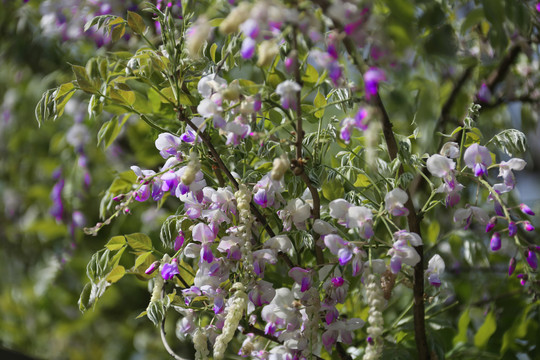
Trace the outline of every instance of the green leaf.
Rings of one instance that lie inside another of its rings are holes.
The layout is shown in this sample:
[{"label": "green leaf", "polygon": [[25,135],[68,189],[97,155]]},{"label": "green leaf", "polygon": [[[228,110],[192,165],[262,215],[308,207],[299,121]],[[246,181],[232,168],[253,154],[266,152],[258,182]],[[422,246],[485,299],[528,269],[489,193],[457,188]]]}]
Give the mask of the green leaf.
[{"label": "green leaf", "polygon": [[54,104],[53,108],[54,116],[53,120],[55,120],[63,114],[65,106],[70,99],[74,94],[76,89],[72,82],[63,84],[59,87],[57,89],[54,93]]},{"label": "green leaf", "polygon": [[214,63],[216,63],[216,53],[217,47],[218,47],[216,43],[213,43],[210,48],[210,52],[211,58]]},{"label": "green leaf", "polygon": [[109,91],[109,95],[112,99],[117,101],[122,104],[132,106],[135,102],[136,97],[133,91],[128,91],[115,88],[110,88]]},{"label": "green leaf", "polygon": [[311,64],[307,64],[306,70],[304,74],[303,74],[301,78],[303,82],[308,83],[315,83],[319,80],[319,75],[317,71]]},{"label": "green leaf", "polygon": [[314,115],[319,119],[323,117],[325,111],[325,107],[327,103],[327,101],[325,97],[322,93],[318,92],[314,100],[314,104],[315,108],[320,109],[320,110],[315,111]]},{"label": "green leaf", "polygon": [[344,194],[344,190],[342,182],[337,179],[331,179],[333,180],[326,181],[322,186],[322,191],[323,195],[327,200],[331,201],[340,198],[342,198]]},{"label": "green leaf", "polygon": [[162,301],[154,301],[149,304],[149,305],[147,309],[147,317],[153,322],[155,326],[158,326],[164,318],[166,310]]},{"label": "green leaf", "polygon": [[135,233],[133,234],[125,235],[127,241],[130,247],[137,252],[146,252],[152,250],[152,242],[150,238],[145,234],[141,233]]},{"label": "green leaf", "polygon": [[126,243],[125,237],[123,236],[115,236],[114,238],[113,236],[105,246],[106,247],[111,251],[118,250],[123,247]]},{"label": "green leaf", "polygon": [[527,334],[527,328],[529,324],[530,320],[527,320],[528,313],[532,308],[533,304],[529,304],[523,311],[519,317],[516,317],[510,329],[509,329],[504,333],[503,338],[502,344],[500,352],[502,356],[508,349],[512,347],[516,339],[520,338],[524,338]]},{"label": "green leaf", "polygon": [[435,244],[439,235],[440,231],[440,225],[438,221],[436,220],[432,220],[428,227],[427,234],[427,239],[430,243]]},{"label": "green leaf", "polygon": [[76,65],[72,65],[72,69],[74,73],[78,86],[84,91],[91,94],[95,94],[97,92],[97,88],[94,83],[90,80],[89,76],[87,75],[85,67],[80,66]]},{"label": "green leaf", "polygon": [[112,267],[114,267],[118,266],[120,260],[123,254],[126,249],[126,247],[123,247],[111,258],[110,263]]},{"label": "green leaf", "polygon": [[468,307],[461,315],[458,321],[458,334],[454,337],[453,342],[454,345],[457,345],[459,343],[466,343],[468,339],[467,336],[467,332],[470,321],[469,311]]},{"label": "green leaf", "polygon": [[481,23],[484,18],[484,13],[483,9],[479,8],[478,8],[471,10],[467,15],[461,25],[460,31],[463,36],[469,29],[478,24]]},{"label": "green leaf", "polygon": [[146,259],[153,253],[150,251],[148,252],[146,252],[139,255],[136,260],[133,268],[136,269],[140,266],[145,263]]},{"label": "green leaf", "polygon": [[527,151],[528,147],[527,139],[525,135],[521,131],[513,129],[508,129],[502,131],[494,136],[486,145],[492,143],[499,149],[503,151],[510,156],[517,153],[523,153]]},{"label": "green leaf", "polygon": [[91,283],[87,283],[84,287],[81,293],[80,297],[78,301],[79,311],[84,312],[91,306],[90,301],[90,297],[92,288],[92,284]]},{"label": "green leaf", "polygon": [[474,345],[479,348],[485,347],[490,338],[496,330],[497,325],[493,311],[490,311],[481,327],[478,330],[474,337]]},{"label": "green leaf", "polygon": [[368,187],[371,183],[371,182],[368,177],[364,174],[361,173],[357,175],[357,178],[354,184],[354,186],[359,187]]},{"label": "green leaf", "polygon": [[144,311],[140,313],[135,319],[138,319],[143,317],[147,315],[147,311]]},{"label": "green leaf", "polygon": [[119,40],[125,33],[125,23],[124,19],[118,17],[114,20],[109,22],[108,26],[109,26],[112,41],[115,42]]},{"label": "green leaf", "polygon": [[125,269],[123,266],[119,265],[114,268],[111,271],[107,276],[106,279],[109,283],[114,283],[121,279],[125,274]]},{"label": "green leaf", "polygon": [[143,34],[146,28],[146,26],[142,17],[136,13],[134,12],[128,11],[127,15],[127,19],[128,25],[135,33],[139,34]]}]

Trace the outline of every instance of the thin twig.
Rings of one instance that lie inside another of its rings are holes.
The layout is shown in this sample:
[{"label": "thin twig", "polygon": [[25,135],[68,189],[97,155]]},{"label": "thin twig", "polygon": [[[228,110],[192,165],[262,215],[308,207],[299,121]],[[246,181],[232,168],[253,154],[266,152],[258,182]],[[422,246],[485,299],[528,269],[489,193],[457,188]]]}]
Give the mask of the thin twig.
[{"label": "thin twig", "polygon": [[166,338],[165,327],[165,321],[166,317],[164,316],[162,321],[161,324],[160,329],[161,339],[164,346],[166,350],[169,354],[172,357],[176,360],[188,360],[176,354],[172,349],[168,343]]}]

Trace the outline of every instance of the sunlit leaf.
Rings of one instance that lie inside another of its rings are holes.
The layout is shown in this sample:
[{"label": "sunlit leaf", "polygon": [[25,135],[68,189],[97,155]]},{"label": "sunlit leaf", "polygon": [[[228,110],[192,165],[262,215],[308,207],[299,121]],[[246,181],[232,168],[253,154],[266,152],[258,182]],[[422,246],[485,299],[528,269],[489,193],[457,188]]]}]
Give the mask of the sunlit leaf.
[{"label": "sunlit leaf", "polygon": [[482,348],[486,346],[490,338],[496,330],[497,326],[494,313],[493,311],[490,311],[486,317],[484,323],[480,327],[474,337],[474,345],[477,347]]}]

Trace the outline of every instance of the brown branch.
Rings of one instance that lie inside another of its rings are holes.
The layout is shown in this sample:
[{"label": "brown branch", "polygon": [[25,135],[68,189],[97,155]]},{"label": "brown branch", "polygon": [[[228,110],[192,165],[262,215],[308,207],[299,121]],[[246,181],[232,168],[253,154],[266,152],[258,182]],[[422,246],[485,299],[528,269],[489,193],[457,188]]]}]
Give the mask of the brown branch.
[{"label": "brown branch", "polygon": [[[293,168],[293,172],[296,176],[300,176],[306,185],[312,195],[313,203],[312,215],[314,220],[320,219],[320,197],[317,189],[312,183],[304,168],[305,162],[302,156],[304,132],[303,129],[303,122],[301,104],[301,90],[296,93],[296,143],[296,158],[291,163]],[[301,78],[300,67],[298,56],[297,29],[295,25],[292,32],[292,48],[295,55],[294,60],[294,74],[296,83],[302,87],[303,83]],[[324,263],[324,256],[322,250],[317,243],[320,236],[313,231],[315,256],[317,264],[320,265]]]},{"label": "brown branch", "polygon": [[476,65],[471,65],[466,69],[458,80],[452,91],[450,95],[442,107],[441,114],[435,127],[435,130],[444,131],[444,125],[450,122],[450,112],[456,100],[459,93],[467,81],[470,77]]},{"label": "brown branch", "polygon": [[[423,246],[416,246],[415,249],[420,256],[420,260],[414,267],[414,275],[413,290],[414,300],[413,311],[415,338],[418,354],[418,358],[422,360],[430,359],[430,356],[425,329],[424,287],[424,257]],[[379,94],[377,94],[375,99],[382,116],[383,133],[387,147],[391,160],[397,159],[398,154],[398,146],[392,128],[392,124]],[[405,206],[409,211],[407,218],[409,226],[409,230],[421,236],[420,223],[408,189],[405,189],[408,199]],[[403,166],[400,164],[399,174],[403,174]]]},{"label": "brown branch", "polygon": [[493,93],[497,85],[504,80],[511,66],[515,61],[520,53],[522,49],[521,44],[514,44],[510,49],[497,68],[490,75],[487,80],[486,84],[490,91]]}]

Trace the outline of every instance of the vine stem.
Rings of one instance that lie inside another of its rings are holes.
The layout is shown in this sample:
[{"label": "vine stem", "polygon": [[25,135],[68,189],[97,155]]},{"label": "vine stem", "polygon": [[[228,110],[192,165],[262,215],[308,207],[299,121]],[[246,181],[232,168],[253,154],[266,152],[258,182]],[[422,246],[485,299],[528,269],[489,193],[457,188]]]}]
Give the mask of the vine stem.
[{"label": "vine stem", "polygon": [[[292,161],[293,173],[301,178],[306,185],[312,195],[313,203],[312,215],[314,220],[320,219],[320,197],[317,188],[314,186],[305,170],[304,165],[305,161],[302,157],[303,143],[304,134],[301,104],[301,90],[296,93],[296,159]],[[294,60],[294,75],[296,83],[302,88],[303,84],[301,77],[299,60],[298,59],[298,52],[297,29],[294,25],[292,33],[292,50],[295,55]],[[321,248],[317,245],[320,235],[314,232],[313,231],[315,256],[317,264],[318,265],[324,264],[324,256]]]},{"label": "vine stem", "polygon": [[[423,245],[414,247],[420,257],[420,261],[414,266],[413,294],[414,298],[413,313],[415,337],[418,354],[418,359],[423,360],[430,359],[430,355],[427,340],[425,328],[424,284],[424,253]],[[383,133],[387,147],[391,160],[396,159],[398,154],[398,146],[392,128],[393,126],[379,94],[377,93],[375,100],[382,116]],[[405,189],[408,199],[404,206],[410,211],[407,217],[410,231],[416,233],[421,237],[420,222],[413,204],[409,190]],[[400,164],[399,174],[403,173],[403,166]]]},{"label": "vine stem", "polygon": [[168,343],[167,338],[166,340],[165,325],[165,320],[166,318],[165,315],[161,323],[160,330],[161,339],[164,346],[166,350],[169,354],[172,357],[176,360],[188,360],[176,354],[172,349]]}]

